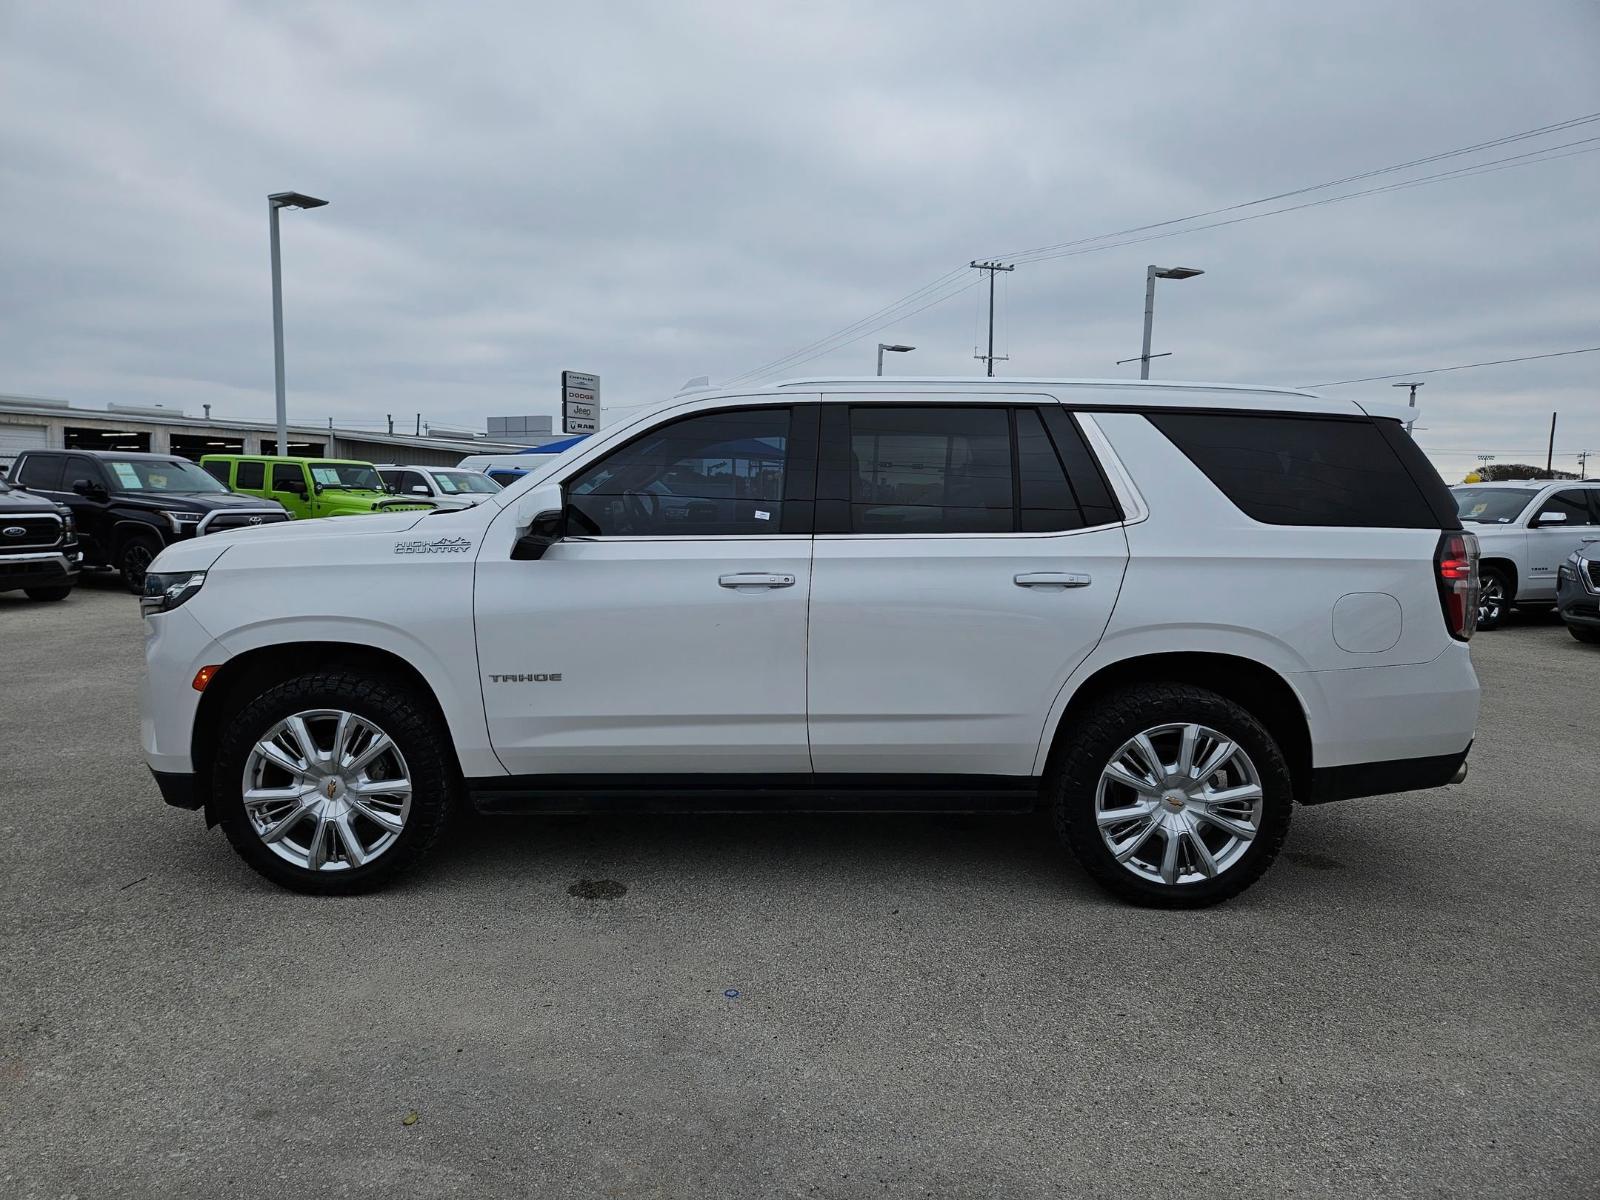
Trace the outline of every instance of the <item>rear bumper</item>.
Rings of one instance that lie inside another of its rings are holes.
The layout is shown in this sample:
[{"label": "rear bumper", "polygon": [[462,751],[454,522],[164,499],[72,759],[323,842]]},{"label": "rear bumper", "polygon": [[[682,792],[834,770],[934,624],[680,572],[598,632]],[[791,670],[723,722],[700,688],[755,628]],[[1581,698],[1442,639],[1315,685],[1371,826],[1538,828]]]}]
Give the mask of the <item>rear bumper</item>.
[{"label": "rear bumper", "polygon": [[171,773],[152,770],[152,774],[165,802],[171,806],[184,809],[195,810],[203,806],[203,798],[198,791],[196,775],[190,773]]},{"label": "rear bumper", "polygon": [[81,555],[74,546],[70,551],[46,551],[0,556],[0,592],[28,588],[49,588],[73,584],[77,580]]},{"label": "rear bumper", "polygon": [[1318,804],[1366,796],[1390,794],[1439,787],[1463,781],[1466,776],[1467,760],[1471,743],[1459,753],[1426,757],[1363,763],[1313,769],[1310,795],[1303,801],[1308,804]]}]

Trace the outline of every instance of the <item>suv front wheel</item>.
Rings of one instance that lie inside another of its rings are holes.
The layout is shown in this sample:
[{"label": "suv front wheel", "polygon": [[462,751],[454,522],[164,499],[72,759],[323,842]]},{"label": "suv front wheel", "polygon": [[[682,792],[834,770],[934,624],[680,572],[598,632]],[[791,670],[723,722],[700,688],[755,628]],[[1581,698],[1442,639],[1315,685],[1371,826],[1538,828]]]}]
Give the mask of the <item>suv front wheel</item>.
[{"label": "suv front wheel", "polygon": [[213,788],[221,807],[221,823],[234,848],[258,873],[292,890],[316,894],[349,894],[377,888],[424,857],[442,833],[451,805],[455,767],[446,752],[450,737],[414,691],[398,681],[342,671],[302,676],[271,687],[239,711],[228,724],[216,760]]},{"label": "suv front wheel", "polygon": [[1288,831],[1292,809],[1292,785],[1285,758],[1269,733],[1245,708],[1215,693],[1189,684],[1147,684],[1112,693],[1097,703],[1073,731],[1051,779],[1049,797],[1058,834],[1092,876],[1116,896],[1135,903],[1167,907],[1200,907],[1231,898],[1258,878],[1274,860]]}]

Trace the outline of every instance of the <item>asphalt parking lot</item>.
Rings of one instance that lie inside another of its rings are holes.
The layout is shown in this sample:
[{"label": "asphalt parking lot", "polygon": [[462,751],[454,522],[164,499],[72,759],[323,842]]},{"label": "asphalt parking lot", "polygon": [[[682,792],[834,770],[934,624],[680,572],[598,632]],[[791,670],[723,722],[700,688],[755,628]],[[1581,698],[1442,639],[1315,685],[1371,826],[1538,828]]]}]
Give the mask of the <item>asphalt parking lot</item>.
[{"label": "asphalt parking lot", "polygon": [[3,660],[0,845],[0,1194],[10,1197],[187,1196],[1373,1196],[1592,1196],[1600,1163],[1600,908],[1594,870],[1600,839],[1600,655],[1550,621],[1521,622],[1473,641],[1486,701],[1470,781],[1456,789],[1298,810],[1283,859],[1239,901],[1197,914],[1133,910],[1105,899],[1029,818],[569,818],[469,821],[423,871],[379,896],[320,901],[273,890],[195,815],[164,807],[137,753],[141,629],[135,602],[112,582],[92,581],[61,605],[0,596]]}]

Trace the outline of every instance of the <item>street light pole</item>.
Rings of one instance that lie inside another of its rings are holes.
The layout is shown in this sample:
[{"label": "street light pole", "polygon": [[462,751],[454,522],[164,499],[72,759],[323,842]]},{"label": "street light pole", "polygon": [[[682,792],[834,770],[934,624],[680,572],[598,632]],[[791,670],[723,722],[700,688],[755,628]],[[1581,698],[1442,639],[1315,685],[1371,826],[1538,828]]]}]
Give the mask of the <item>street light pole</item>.
[{"label": "street light pole", "polygon": [[[1416,389],[1425,385],[1425,381],[1422,382],[1409,382],[1393,383],[1391,387],[1402,387],[1409,388],[1409,408],[1416,409]],[[1411,434],[1415,424],[1414,416],[1407,422],[1406,431]]]},{"label": "street light pole", "polygon": [[1148,379],[1152,344],[1153,316],[1156,282],[1158,278],[1181,280],[1204,274],[1203,270],[1183,267],[1161,268],[1152,264],[1147,267],[1147,281],[1144,314],[1142,351],[1140,358],[1141,368],[1140,379]]},{"label": "street light pole", "polygon": [[908,345],[878,343],[877,348],[877,376],[881,377],[883,373],[883,357],[885,352],[906,353],[913,351],[916,347]]},{"label": "street light pole", "polygon": [[287,457],[287,426],[283,331],[279,215],[280,208],[293,207],[307,209],[327,205],[327,201],[294,192],[269,194],[269,227],[273,321],[276,414],[276,457]]}]

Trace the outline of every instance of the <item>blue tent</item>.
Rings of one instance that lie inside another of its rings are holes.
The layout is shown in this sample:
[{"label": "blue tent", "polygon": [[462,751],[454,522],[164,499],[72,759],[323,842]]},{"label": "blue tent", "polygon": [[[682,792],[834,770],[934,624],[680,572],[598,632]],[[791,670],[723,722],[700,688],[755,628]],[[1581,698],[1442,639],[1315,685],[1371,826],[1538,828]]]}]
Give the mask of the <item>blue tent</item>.
[{"label": "blue tent", "polygon": [[589,435],[579,435],[572,437],[515,452],[521,454],[550,454],[561,453],[585,439]]}]

